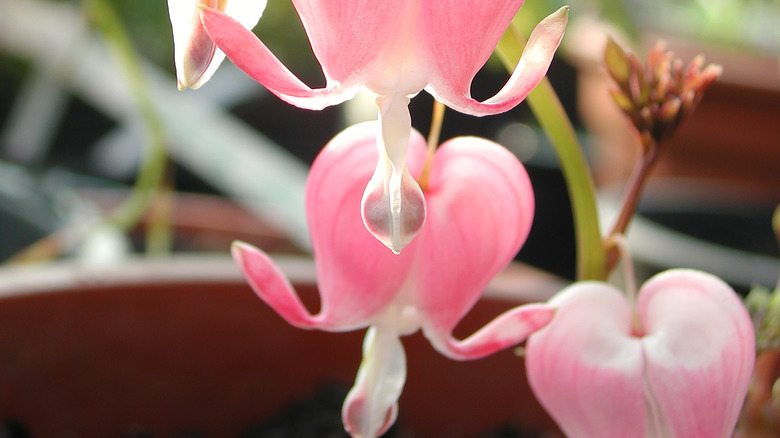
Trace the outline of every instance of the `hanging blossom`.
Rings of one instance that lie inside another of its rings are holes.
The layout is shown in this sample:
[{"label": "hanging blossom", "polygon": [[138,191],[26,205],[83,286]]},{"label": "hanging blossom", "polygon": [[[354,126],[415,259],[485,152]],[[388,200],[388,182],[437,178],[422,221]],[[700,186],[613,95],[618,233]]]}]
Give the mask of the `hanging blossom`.
[{"label": "hanging blossom", "polygon": [[755,341],[751,319],[736,293],[717,277],[699,271],[676,269],[659,274],[647,281],[639,291],[637,304],[633,307],[620,292],[606,283],[594,282],[578,283],[564,290],[548,302],[559,310],[550,324],[528,338],[525,369],[535,395],[569,438],[604,437],[686,438],[690,437],[727,438],[732,436],[749,383],[755,359]]},{"label": "hanging blossom", "polygon": [[203,28],[198,11],[197,5],[214,8],[234,18],[248,30],[252,29],[258,22],[266,6],[266,0],[168,0],[169,18],[171,22],[174,44],[174,55],[177,77],[178,88],[182,90],[186,88],[197,89],[209,80],[226,56],[219,50]]},{"label": "hanging blossom", "polygon": [[[534,207],[533,193],[527,174],[518,160],[502,147],[485,139],[463,137],[447,141],[437,150],[424,192],[428,207],[428,219],[417,237],[400,256],[392,254],[365,229],[358,213],[365,181],[369,180],[378,154],[375,121],[349,127],[330,142],[314,162],[306,186],[306,206],[321,296],[321,310],[314,316],[303,306],[295,291],[266,254],[244,243],[233,244],[233,255],[255,292],[283,318],[296,327],[343,331],[369,327],[364,343],[364,356],[353,387],[343,406],[343,419],[347,430],[355,437],[376,437],[394,422],[406,374],[405,354],[399,337],[421,330],[439,352],[448,357],[459,360],[479,358],[520,342],[552,318],[554,310],[546,304],[525,305],[506,312],[463,341],[452,337],[452,330],[475,303],[490,280],[515,256],[530,231]],[[425,160],[425,141],[419,133],[411,131],[407,166],[413,176],[419,174]]]},{"label": "hanging blossom", "polygon": [[381,129],[378,160],[374,174],[365,190],[361,206],[366,229],[397,254],[422,228],[426,215],[424,197],[405,165],[406,147],[412,130],[408,106],[409,99],[424,89],[451,108],[470,115],[480,116],[504,112],[519,104],[544,76],[564,33],[568,8],[564,7],[543,20],[531,34],[523,55],[505,86],[493,97],[480,103],[470,96],[470,86],[474,77],[487,60],[524,0],[397,0],[393,1],[361,0],[293,0],[314,52],[320,63],[327,82],[324,88],[312,89],[290,72],[253,33],[227,15],[214,8],[202,7],[202,23],[209,35],[238,67],[286,102],[306,109],[319,109],[351,99],[361,87],[365,87],[376,95]]}]

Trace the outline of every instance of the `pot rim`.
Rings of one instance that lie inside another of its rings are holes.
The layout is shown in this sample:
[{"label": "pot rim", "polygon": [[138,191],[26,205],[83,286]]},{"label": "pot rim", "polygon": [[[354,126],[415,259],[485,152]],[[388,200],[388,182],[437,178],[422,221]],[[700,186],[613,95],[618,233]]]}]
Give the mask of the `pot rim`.
[{"label": "pot rim", "polygon": [[[117,263],[97,264],[89,264],[77,259],[58,260],[53,262],[24,265],[11,265],[0,268],[0,299],[18,296],[77,289],[93,289],[120,286],[150,284],[225,283],[236,283],[245,281],[238,267],[228,254],[192,253],[165,257],[151,257],[140,255],[129,256]],[[314,264],[310,256],[276,255],[273,259],[293,284],[316,284]]]},{"label": "pot rim", "polygon": [[[230,255],[221,253],[187,253],[166,257],[151,257],[140,255],[129,256],[118,262],[102,264],[89,264],[77,259],[66,259],[49,262],[23,265],[8,265],[0,268],[0,299],[72,290],[90,290],[120,286],[152,284],[233,283],[245,283],[245,279]],[[568,284],[566,280],[534,267],[518,262],[512,262],[493,279],[483,293],[484,297],[509,301],[536,302],[545,301]],[[312,256],[272,254],[272,258],[291,283],[299,285],[316,285],[316,269]]]}]

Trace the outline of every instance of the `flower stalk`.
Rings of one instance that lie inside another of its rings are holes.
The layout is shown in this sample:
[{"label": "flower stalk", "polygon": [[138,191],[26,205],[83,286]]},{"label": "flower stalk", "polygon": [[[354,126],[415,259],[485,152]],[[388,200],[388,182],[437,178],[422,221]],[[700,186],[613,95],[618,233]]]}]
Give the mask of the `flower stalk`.
[{"label": "flower stalk", "polygon": [[[572,125],[549,80],[545,78],[527,95],[527,102],[555,149],[559,159],[571,202],[574,222],[577,253],[576,280],[602,280],[606,278],[604,249],[601,237],[593,179]],[[496,52],[507,69],[513,69],[525,48],[525,38],[517,25],[513,21],[499,43]]]},{"label": "flower stalk", "polygon": [[639,139],[640,156],[625,190],[618,218],[604,241],[607,251],[607,273],[613,269],[619,256],[619,250],[610,244],[612,236],[624,235],[636,210],[647,180],[662,154],[667,148],[682,122],[690,115],[701,100],[705,91],[721,75],[722,67],[715,65],[704,66],[704,57],[698,56],[685,67],[680,59],[674,58],[673,53],[667,50],[664,42],[657,43],[649,53],[644,65],[635,54],[627,52],[614,41],[609,39],[605,48],[604,61],[607,71],[617,86],[609,91],[615,103],[629,119]]}]

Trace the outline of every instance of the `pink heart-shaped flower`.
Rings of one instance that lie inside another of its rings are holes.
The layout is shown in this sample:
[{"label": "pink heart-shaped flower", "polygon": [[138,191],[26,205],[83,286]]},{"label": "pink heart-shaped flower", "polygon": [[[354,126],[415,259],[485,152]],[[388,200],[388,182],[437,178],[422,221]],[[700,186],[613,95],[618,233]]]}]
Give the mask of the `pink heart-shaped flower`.
[{"label": "pink heart-shaped flower", "polygon": [[654,437],[707,438],[730,437],[742,406],[755,360],[754,333],[750,317],[735,292],[721,280],[709,274],[691,270],[670,270],[652,278],[640,289],[635,311],[631,307],[625,296],[608,284],[596,282],[577,283],[559,293],[548,302],[558,309],[552,322],[529,338],[526,353],[527,376],[536,396],[569,438]]},{"label": "pink heart-shaped flower", "polygon": [[[528,335],[550,321],[555,312],[548,304],[528,304],[508,310],[465,339],[453,338],[453,329],[477,301],[490,280],[514,258],[531,230],[535,199],[529,178],[521,163],[502,146],[473,136],[449,139],[436,150],[429,179],[421,193],[427,202],[409,205],[409,210],[420,212],[427,206],[427,215],[416,239],[400,254],[392,253],[365,228],[361,215],[361,203],[365,203],[363,189],[372,176],[378,153],[376,123],[364,123],[347,128],[327,144],[312,166],[306,189],[307,215],[316,265],[321,302],[319,313],[313,314],[305,307],[288,281],[264,252],[239,242],[232,247],[234,256],[256,294],[290,323],[298,327],[342,331],[369,327],[364,344],[364,358],[343,409],[344,424],[353,437],[376,437],[392,424],[406,376],[406,360],[400,337],[421,330],[440,353],[458,360],[477,359],[523,341]],[[426,160],[426,139],[413,130],[409,138],[406,176],[410,179],[420,174]],[[410,184],[401,187],[421,190]]]}]

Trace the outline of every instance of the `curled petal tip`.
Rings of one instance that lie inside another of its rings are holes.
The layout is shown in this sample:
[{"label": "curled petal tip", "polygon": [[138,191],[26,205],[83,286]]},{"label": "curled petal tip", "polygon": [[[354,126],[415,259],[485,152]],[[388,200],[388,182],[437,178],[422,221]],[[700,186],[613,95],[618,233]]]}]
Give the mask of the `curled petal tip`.
[{"label": "curled petal tip", "polygon": [[536,28],[541,30],[545,29],[549,29],[556,34],[560,34],[562,36],[568,21],[569,6],[565,5],[543,19]]},{"label": "curled petal tip", "polygon": [[568,21],[569,6],[563,6],[542,20],[535,28],[529,38],[529,43],[534,42],[538,40],[547,44],[547,50],[554,53],[563,37]]},{"label": "curled petal tip", "polygon": [[232,255],[254,292],[290,324],[300,328],[313,328],[319,326],[321,321],[312,316],[300,300],[289,281],[268,255],[262,251],[248,244],[236,241],[231,246]]},{"label": "curled petal tip", "polygon": [[462,341],[454,339],[451,335],[441,336],[435,333],[426,332],[426,336],[432,339],[434,346],[447,356],[457,360],[469,360],[481,358],[525,341],[528,337],[548,324],[553,318],[556,312],[555,308],[546,304],[527,304],[509,310],[497,317],[475,333]]}]

